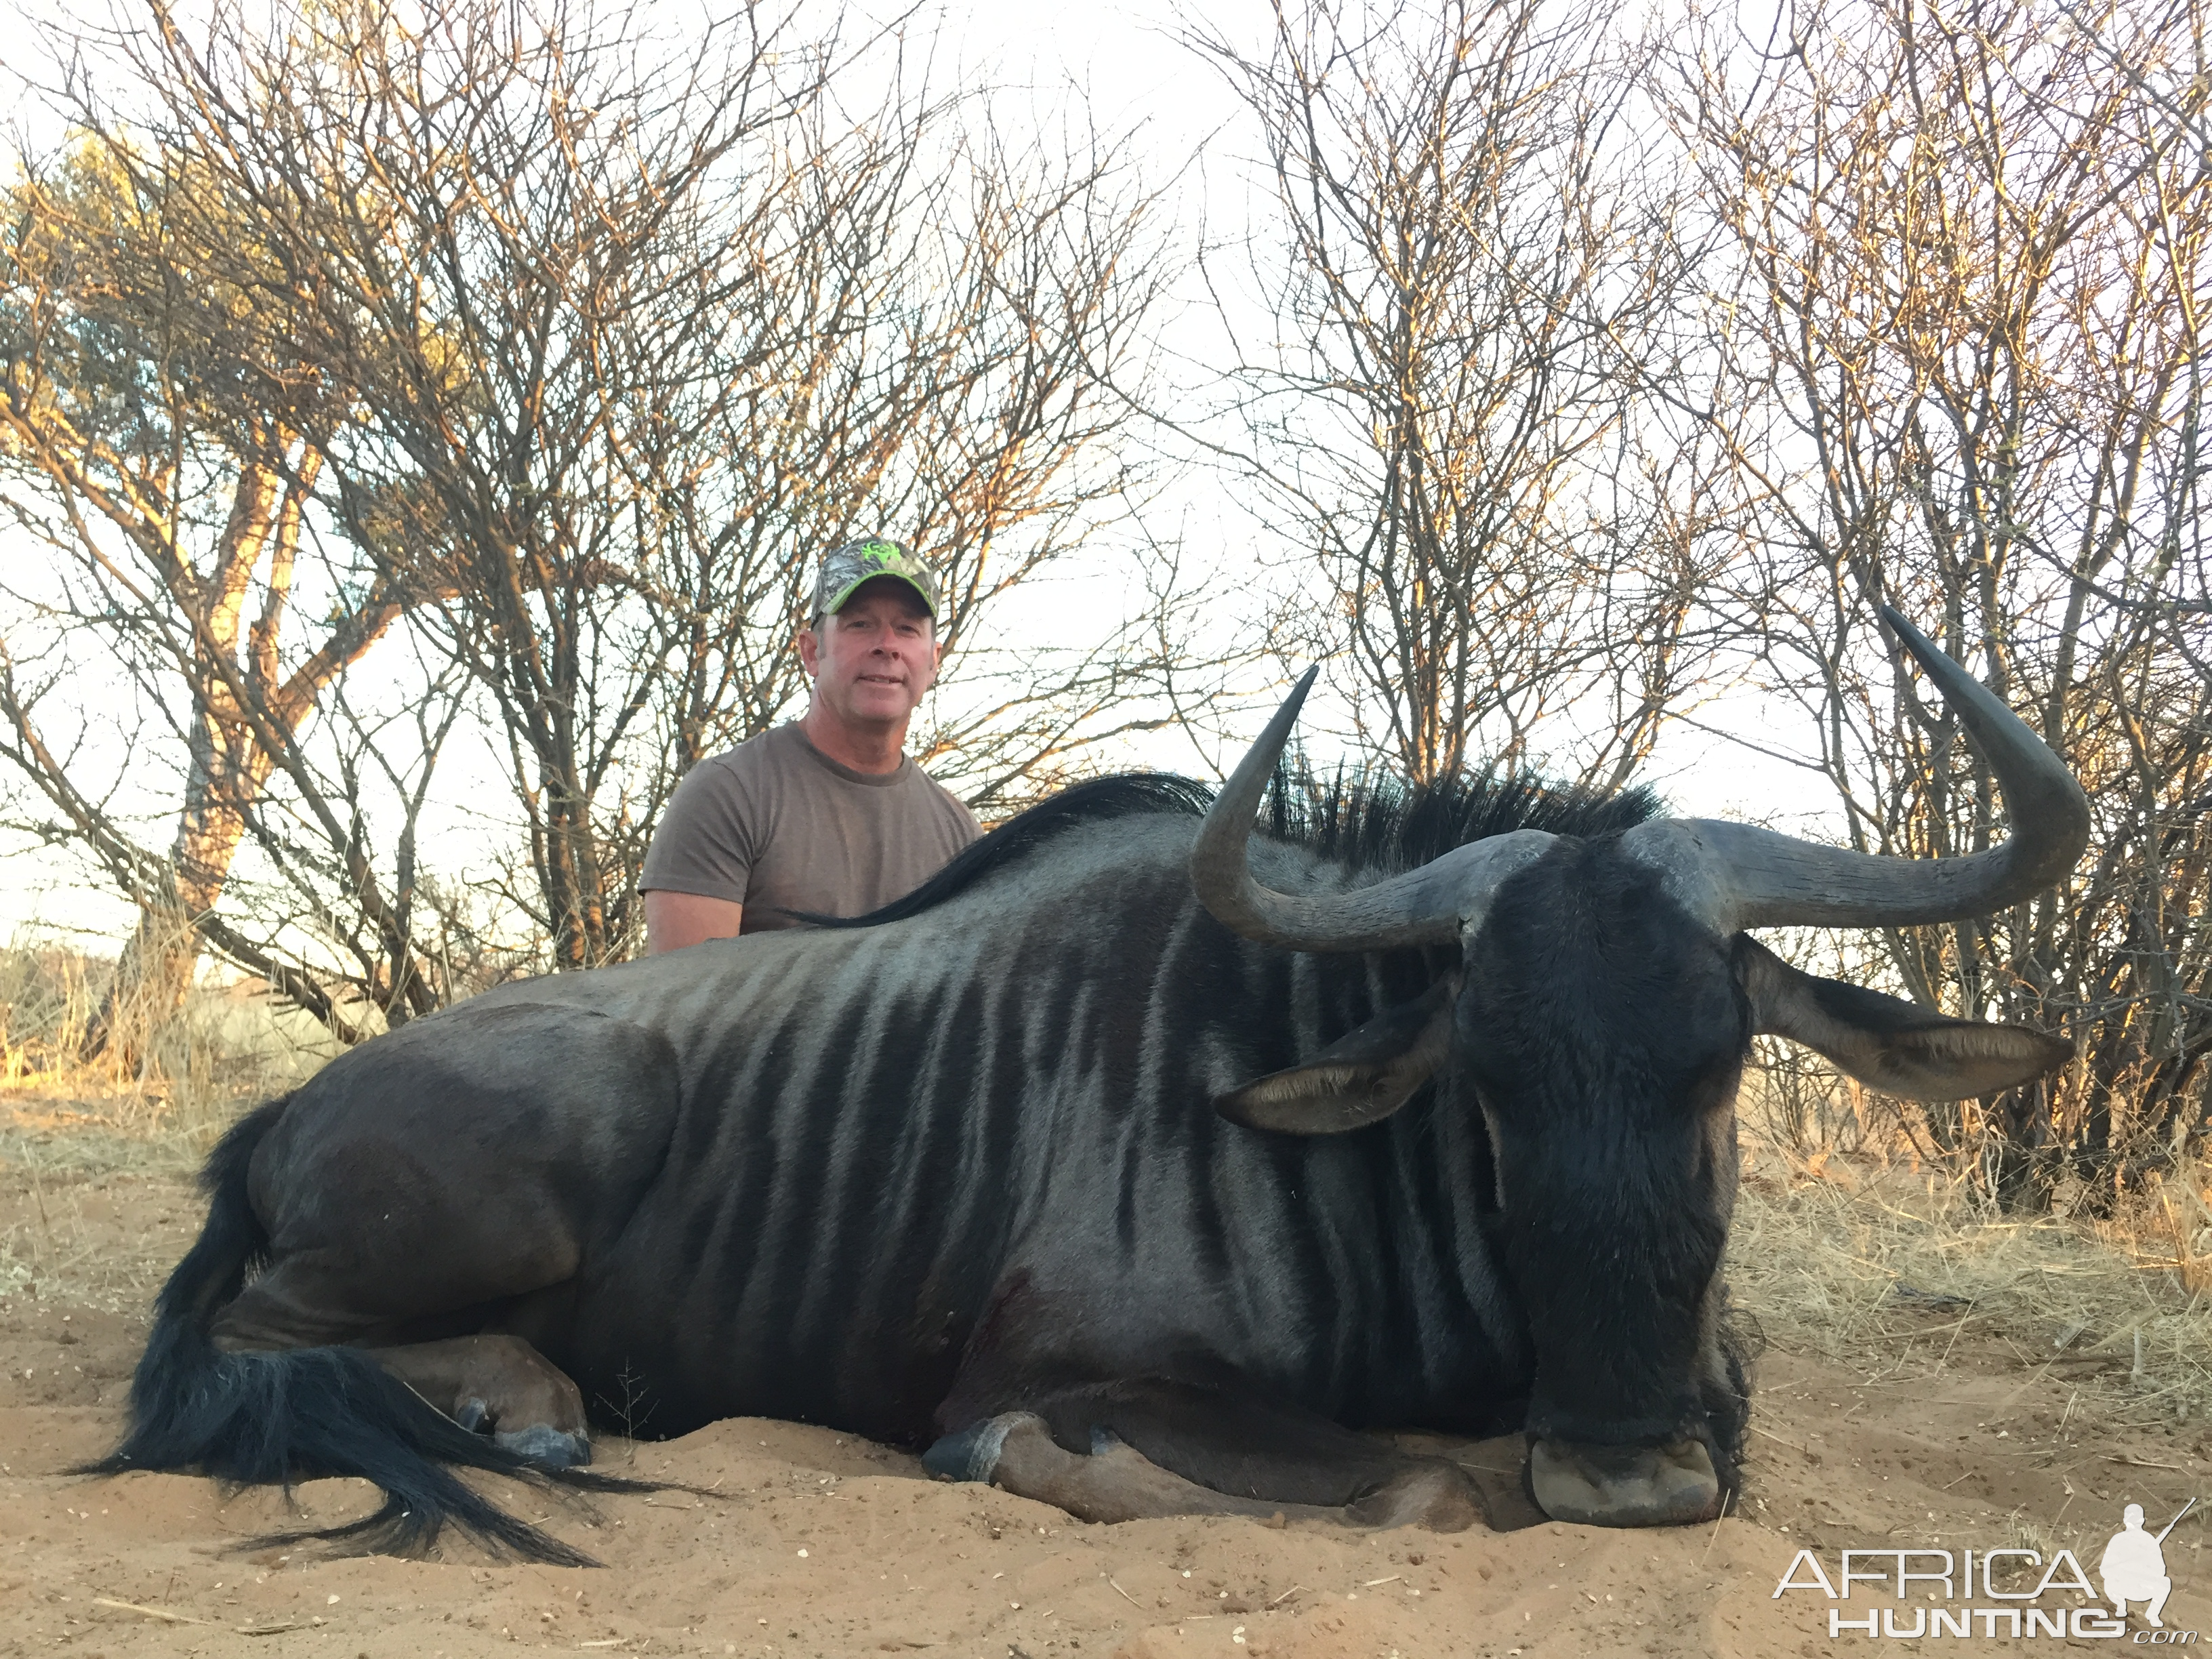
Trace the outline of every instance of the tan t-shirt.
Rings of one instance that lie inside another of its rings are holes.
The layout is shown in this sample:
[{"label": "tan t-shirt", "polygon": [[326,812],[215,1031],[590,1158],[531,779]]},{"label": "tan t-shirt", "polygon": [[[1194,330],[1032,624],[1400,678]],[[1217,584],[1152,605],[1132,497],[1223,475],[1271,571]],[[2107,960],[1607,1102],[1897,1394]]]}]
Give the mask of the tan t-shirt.
[{"label": "tan t-shirt", "polygon": [[800,926],[785,909],[843,916],[864,915],[913,890],[981,834],[972,813],[908,757],[894,773],[863,774],[825,757],[793,722],[775,728],[696,765],[679,784],[649,845],[640,887],[698,895],[743,903],[742,933]]}]

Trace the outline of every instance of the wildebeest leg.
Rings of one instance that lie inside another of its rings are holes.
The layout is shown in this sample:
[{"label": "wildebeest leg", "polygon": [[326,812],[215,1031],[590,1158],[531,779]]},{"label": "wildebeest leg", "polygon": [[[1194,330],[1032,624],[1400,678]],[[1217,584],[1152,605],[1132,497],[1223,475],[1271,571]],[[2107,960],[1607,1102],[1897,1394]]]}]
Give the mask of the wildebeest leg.
[{"label": "wildebeest leg", "polygon": [[936,1443],[923,1460],[932,1469],[961,1479],[989,1480],[1006,1490],[1058,1505],[1085,1521],[1115,1521],[1194,1513],[1299,1516],[1378,1528],[1419,1524],[1440,1531],[1462,1530],[1484,1517],[1480,1493],[1462,1469],[1443,1460],[1414,1457],[1310,1413],[1213,1389],[1151,1378],[1064,1391],[973,1425]]},{"label": "wildebeest leg", "polygon": [[582,1396],[543,1353],[559,1351],[574,1286],[586,1259],[617,1233],[661,1163],[681,1086],[672,1051],[658,1034],[589,1011],[524,1005],[448,1011],[340,1057],[297,1094],[252,1153],[247,1185],[265,1234],[267,1269],[213,1315],[208,1331],[216,1346],[235,1352],[342,1346],[366,1350],[438,1408],[549,1468],[588,1462]]},{"label": "wildebeest leg", "polygon": [[489,1431],[496,1443],[543,1468],[565,1468],[589,1463],[591,1454],[582,1395],[575,1383],[519,1335],[489,1334],[368,1351],[382,1365],[441,1410],[472,1431]]},{"label": "wildebeest leg", "polygon": [[284,1261],[250,1285],[216,1316],[213,1333],[216,1346],[235,1352],[340,1345],[362,1348],[432,1405],[472,1431],[489,1432],[496,1443],[549,1470],[577,1467],[591,1462],[583,1396],[574,1382],[521,1336],[494,1332],[410,1342],[409,1322],[358,1308],[354,1274],[336,1273],[311,1255]]}]

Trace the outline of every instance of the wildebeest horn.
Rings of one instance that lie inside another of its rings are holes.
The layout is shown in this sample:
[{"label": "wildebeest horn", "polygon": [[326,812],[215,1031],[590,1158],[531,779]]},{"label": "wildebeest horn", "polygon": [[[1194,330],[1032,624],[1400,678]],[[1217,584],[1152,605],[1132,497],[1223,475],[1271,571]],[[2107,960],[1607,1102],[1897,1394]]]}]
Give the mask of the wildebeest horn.
[{"label": "wildebeest horn", "polygon": [[[2063,879],[2086,847],[2091,823],[2086,795],[2062,761],[2000,701],[1890,606],[1881,613],[1930,678],[1994,772],[2012,817],[2014,834],[1999,848],[1944,860],[1865,854],[1718,819],[1664,819],[1638,826],[1624,834],[1623,850],[1666,872],[1669,887],[1684,905],[1721,933],[1776,925],[1899,926],[1966,919],[2014,904]],[[1450,943],[1479,918],[1498,883],[1542,853],[1553,837],[1527,830],[1476,842],[1376,885],[1334,894],[1284,895],[1251,878],[1246,852],[1253,817],[1317,669],[1308,671],[1224,787],[1203,824],[1189,865],[1198,899],[1211,914],[1243,936],[1307,951],[1353,951]]]},{"label": "wildebeest horn", "polygon": [[1624,836],[1625,850],[1668,872],[1677,896],[1721,933],[1775,925],[1902,926],[1937,922],[1981,915],[2024,900],[2063,878],[2088,841],[2091,817],[2084,792],[2062,761],[1996,697],[1889,606],[1881,614],[1935,684],[1996,775],[2014,830],[2001,846],[1968,855],[1929,860],[1865,854],[1727,821],[1675,818],[1638,826]]},{"label": "wildebeest horn", "polygon": [[1470,843],[1413,870],[1369,887],[1330,894],[1285,895],[1259,884],[1250,875],[1246,849],[1255,811],[1318,669],[1304,675],[1220,792],[1202,825],[1189,865],[1195,894],[1209,913],[1243,937],[1295,950],[1348,951],[1456,942],[1462,921],[1477,913],[1499,881],[1542,853],[1554,838],[1544,832],[1522,830]]}]

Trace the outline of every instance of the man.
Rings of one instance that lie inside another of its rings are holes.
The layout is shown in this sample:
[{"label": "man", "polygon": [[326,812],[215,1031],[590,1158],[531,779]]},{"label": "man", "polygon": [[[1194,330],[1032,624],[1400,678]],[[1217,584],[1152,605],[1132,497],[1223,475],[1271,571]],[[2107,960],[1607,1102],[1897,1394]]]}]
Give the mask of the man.
[{"label": "man", "polygon": [[656,832],[641,874],[649,955],[683,948],[708,939],[799,925],[788,911],[845,915],[864,915],[915,888],[981,833],[969,811],[902,753],[910,717],[935,678],[942,650],[933,630],[940,601],[935,573],[896,542],[874,536],[839,547],[824,557],[816,582],[811,624],[797,636],[801,663],[814,685],[806,714],[697,764],[679,785]]},{"label": "man", "polygon": [[2144,1617],[2151,1626],[2162,1626],[2161,1611],[2172,1590],[2172,1580],[2166,1571],[2161,1547],[2163,1534],[2154,1536],[2144,1531],[2142,1506],[2130,1502],[2124,1509],[2124,1528],[2109,1540],[2100,1562],[2100,1574],[2106,1599],[2112,1604],[2116,1619],[2125,1620],[2129,1601],[2145,1601]]}]

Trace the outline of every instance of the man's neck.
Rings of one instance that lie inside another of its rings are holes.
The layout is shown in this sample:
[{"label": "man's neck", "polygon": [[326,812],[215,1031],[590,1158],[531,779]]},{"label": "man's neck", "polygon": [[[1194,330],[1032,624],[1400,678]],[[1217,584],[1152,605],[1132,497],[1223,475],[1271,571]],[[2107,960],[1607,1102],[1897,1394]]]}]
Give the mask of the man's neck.
[{"label": "man's neck", "polygon": [[857,727],[839,720],[817,700],[799,722],[806,738],[821,754],[856,771],[871,775],[887,775],[898,770],[904,760],[903,745],[908,723],[902,720],[895,726],[870,725]]}]

